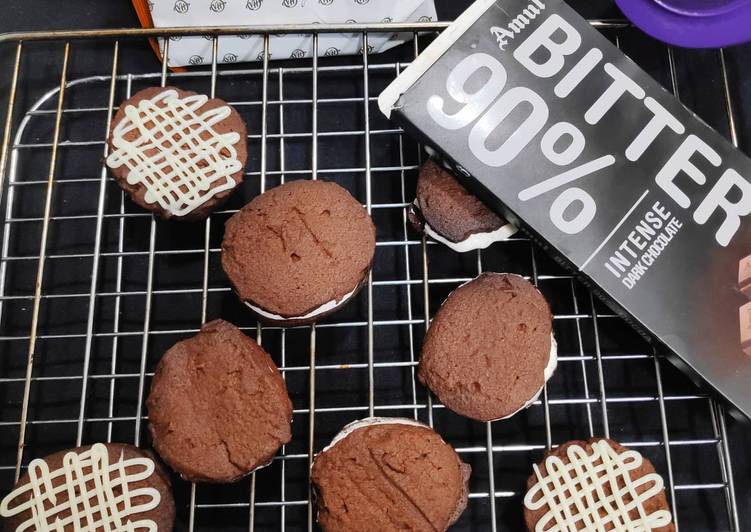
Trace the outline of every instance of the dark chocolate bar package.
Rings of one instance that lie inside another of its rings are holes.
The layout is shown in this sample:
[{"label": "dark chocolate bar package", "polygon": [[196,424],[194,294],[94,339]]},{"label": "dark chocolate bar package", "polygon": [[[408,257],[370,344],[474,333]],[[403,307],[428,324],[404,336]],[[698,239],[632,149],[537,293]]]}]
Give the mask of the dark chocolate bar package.
[{"label": "dark chocolate bar package", "polygon": [[466,185],[508,219],[520,225],[562,263],[574,269],[609,304],[685,368],[689,368],[746,415],[751,416],[751,306],[745,293],[751,296],[751,261],[743,261],[751,252],[751,161],[692,113],[561,0],[479,0],[432,43],[378,99],[382,111],[419,140],[431,146],[465,178]]}]

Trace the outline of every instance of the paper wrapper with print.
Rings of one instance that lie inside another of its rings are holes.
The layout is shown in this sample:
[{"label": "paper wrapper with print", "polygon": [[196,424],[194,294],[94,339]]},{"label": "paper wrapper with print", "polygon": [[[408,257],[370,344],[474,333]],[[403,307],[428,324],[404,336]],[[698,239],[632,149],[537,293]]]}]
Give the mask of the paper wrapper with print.
[{"label": "paper wrapper with print", "polygon": [[[147,4],[155,27],[266,25],[326,23],[426,22],[437,20],[434,0],[401,0],[397,2],[378,0],[154,0],[148,1],[136,0],[136,4]],[[169,49],[169,66],[174,67],[191,65],[210,64],[212,60],[212,38],[199,37],[173,37]],[[263,36],[241,35],[219,37],[218,60],[222,63],[263,60]],[[288,35],[270,35],[270,59],[309,58],[313,52],[313,36],[292,34]],[[321,34],[319,38],[319,56],[362,54],[363,35]],[[373,34],[368,35],[368,46],[371,53],[384,51],[411,38],[411,34]],[[160,49],[165,47],[160,41]]]}]

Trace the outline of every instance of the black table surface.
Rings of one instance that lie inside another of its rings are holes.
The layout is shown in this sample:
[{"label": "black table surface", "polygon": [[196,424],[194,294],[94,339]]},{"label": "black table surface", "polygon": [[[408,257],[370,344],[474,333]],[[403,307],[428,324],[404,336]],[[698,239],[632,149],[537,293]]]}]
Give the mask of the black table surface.
[{"label": "black table surface", "polygon": [[[40,30],[137,27],[139,22],[129,0],[75,0],[63,2],[59,0],[6,0],[0,13],[0,32]],[[740,134],[741,149],[751,155],[751,44],[727,50],[728,66],[736,109],[736,116]],[[730,442],[742,526],[751,524],[751,483],[748,478],[750,470],[747,449],[751,448],[751,422],[729,419]],[[690,107],[701,100],[701,86],[704,81],[701,71],[692,70],[692,66],[701,64],[701,60],[705,55],[716,53],[708,51],[676,51],[680,68],[679,74],[691,89],[697,89],[698,95],[687,94],[683,101]],[[611,1],[595,0],[570,0],[571,4],[582,14],[591,18],[619,18],[620,13]],[[470,4],[470,0],[436,0],[440,20],[451,20]],[[726,129],[725,118],[696,109],[701,116],[713,126]],[[0,72],[9,72],[12,56],[10,47],[5,47],[0,55]],[[10,77],[3,74],[0,78],[0,100],[6,95]],[[144,56],[131,57],[124,60],[136,61]],[[38,68],[44,68],[44,58],[40,58]],[[98,59],[92,55],[92,61]],[[151,53],[144,49],[144,54]]]}]

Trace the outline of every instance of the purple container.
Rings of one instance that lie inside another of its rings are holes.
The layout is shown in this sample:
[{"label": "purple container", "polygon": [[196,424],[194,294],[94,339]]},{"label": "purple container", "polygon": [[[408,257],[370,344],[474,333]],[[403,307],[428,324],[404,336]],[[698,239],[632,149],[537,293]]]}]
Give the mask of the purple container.
[{"label": "purple container", "polygon": [[712,48],[740,44],[751,40],[751,0],[615,0],[623,12],[635,25],[648,34],[658,39],[673,45],[690,48]]}]

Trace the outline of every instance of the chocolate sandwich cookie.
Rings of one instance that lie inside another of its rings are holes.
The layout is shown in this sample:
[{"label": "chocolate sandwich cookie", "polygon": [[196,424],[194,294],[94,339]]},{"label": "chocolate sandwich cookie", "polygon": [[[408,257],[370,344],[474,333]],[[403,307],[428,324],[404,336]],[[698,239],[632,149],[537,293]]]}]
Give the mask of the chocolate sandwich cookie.
[{"label": "chocolate sandwich cookie", "polygon": [[468,489],[467,485],[471,469],[441,437],[430,428],[413,420],[397,418],[369,418],[346,426],[330,445],[315,457],[311,475],[318,508],[318,523],[325,532],[371,531],[383,532],[401,530],[424,531],[444,531],[457,520],[467,505]]},{"label": "chocolate sandwich cookie", "polygon": [[545,454],[544,458],[529,478],[524,503],[524,515],[527,528],[530,532],[541,532],[547,530],[633,530],[659,532],[673,532],[675,528],[667,501],[662,477],[656,473],[652,464],[639,453],[625,448],[610,439],[593,438],[586,441],[571,441]]},{"label": "chocolate sandwich cookie", "polygon": [[217,320],[205,325],[197,335],[176,344],[162,358],[156,369],[147,403],[153,445],[165,462],[187,480],[220,483],[232,482],[269,463],[282,445],[290,442],[292,410],[285,383],[270,356],[256,343],[227,321]]},{"label": "chocolate sandwich cookie", "polygon": [[518,275],[486,273],[463,285],[450,294],[437,313],[430,326],[423,345],[419,367],[419,378],[440,400],[448,408],[461,415],[482,421],[503,419],[511,416],[533,403],[539,396],[546,381],[552,376],[557,364],[556,344],[552,334],[552,315],[547,301],[533,285]]},{"label": "chocolate sandwich cookie", "polygon": [[106,162],[119,185],[127,192],[135,203],[163,218],[187,221],[203,219],[227,198],[242,181],[247,157],[247,132],[245,123],[235,109],[222,100],[172,87],[143,89],[121,104],[114,118],[109,138],[109,155]]},{"label": "chocolate sandwich cookie", "polygon": [[434,160],[430,159],[422,165],[418,178],[416,198],[409,212],[410,221],[417,230],[459,252],[488,248],[494,242],[505,240],[516,233],[518,229],[492,211],[460,184],[456,177]]},{"label": "chocolate sandwich cookie", "polygon": [[60,452],[31,462],[27,471],[19,479],[13,491],[0,502],[0,515],[4,520],[4,531],[61,531],[70,532],[86,530],[151,531],[170,532],[173,528],[175,508],[168,476],[151,454],[130,445],[117,443],[97,444]]},{"label": "chocolate sandwich cookie", "polygon": [[312,323],[335,311],[353,297],[367,279],[375,252],[375,227],[366,210],[343,188],[332,182],[302,180],[290,182],[272,189],[254,199],[227,222],[222,248],[222,265],[238,296],[265,321],[286,326]]}]

